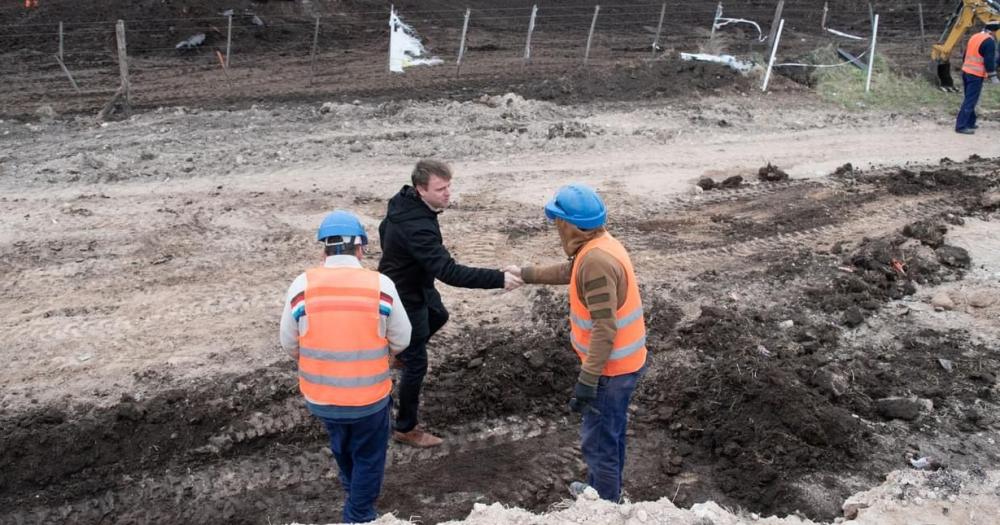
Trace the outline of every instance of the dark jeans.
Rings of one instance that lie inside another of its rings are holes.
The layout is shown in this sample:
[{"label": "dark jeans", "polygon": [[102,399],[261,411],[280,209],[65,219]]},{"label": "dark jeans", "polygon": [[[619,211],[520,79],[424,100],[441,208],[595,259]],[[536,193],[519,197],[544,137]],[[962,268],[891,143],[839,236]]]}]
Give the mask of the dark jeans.
[{"label": "dark jeans", "polygon": [[977,119],[975,109],[980,96],[984,81],[983,77],[963,73],[964,99],[956,120],[956,130],[968,129],[974,127]]},{"label": "dark jeans", "polygon": [[380,493],[384,475],[390,426],[391,400],[383,409],[376,413],[356,420],[332,420],[321,418],[330,437],[330,446],[339,468],[339,476],[346,495],[343,517],[344,523],[359,523],[373,521],[378,517],[375,507],[375,503]]},{"label": "dark jeans", "polygon": [[628,406],[638,381],[646,370],[645,366],[635,373],[612,377],[602,376],[599,380],[596,400],[593,405],[601,414],[584,413],[581,429],[582,453],[588,468],[587,483],[596,490],[602,499],[618,502],[621,495],[626,445],[626,431],[628,419]]},{"label": "dark jeans", "polygon": [[428,363],[427,345],[431,337],[448,321],[449,315],[442,305],[437,306],[431,305],[428,310],[429,335],[412,340],[408,348],[396,356],[404,365],[398,384],[398,409],[394,427],[398,432],[408,432],[414,429],[418,423],[420,396],[423,381],[427,371]]}]

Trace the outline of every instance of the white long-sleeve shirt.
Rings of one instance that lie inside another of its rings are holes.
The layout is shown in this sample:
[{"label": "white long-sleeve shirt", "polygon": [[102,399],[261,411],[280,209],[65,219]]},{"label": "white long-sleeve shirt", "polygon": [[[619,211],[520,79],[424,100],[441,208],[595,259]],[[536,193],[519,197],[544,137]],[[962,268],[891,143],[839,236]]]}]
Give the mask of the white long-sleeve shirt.
[{"label": "white long-sleeve shirt", "polygon": [[[412,327],[392,279],[380,273],[380,290],[390,301],[382,300],[380,306],[379,335],[387,338],[391,355],[396,355],[405,349],[410,343]],[[280,344],[293,358],[298,359],[299,349],[299,335],[305,331],[308,325],[308,317],[304,310],[304,301],[299,295],[304,294],[307,284],[307,273],[302,273],[293,281],[286,295],[280,325]],[[361,264],[357,257],[350,255],[333,255],[326,258],[324,267],[341,267],[362,268]]]}]

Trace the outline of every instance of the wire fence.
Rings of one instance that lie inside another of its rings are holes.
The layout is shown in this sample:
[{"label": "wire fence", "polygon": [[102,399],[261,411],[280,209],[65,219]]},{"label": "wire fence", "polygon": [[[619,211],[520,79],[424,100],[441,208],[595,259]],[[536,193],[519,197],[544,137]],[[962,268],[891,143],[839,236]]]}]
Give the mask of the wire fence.
[{"label": "wire fence", "polygon": [[[389,12],[382,10],[333,12],[319,16],[266,16],[249,13],[185,18],[135,18],[124,21],[130,91],[137,105],[162,105],[199,96],[257,98],[348,92],[351,86],[366,86],[373,91],[407,87],[410,74],[423,80],[422,86],[443,86],[461,79],[501,78],[506,74],[530,77],[573,68],[591,67],[603,67],[659,57],[678,51],[712,50],[737,55],[766,55],[777,1],[747,1],[734,5],[670,1],[601,6],[595,21],[595,4],[539,5],[531,39],[530,60],[525,60],[532,6],[471,8],[461,71],[456,68],[466,9],[415,9],[399,13],[415,29],[430,53],[443,59],[446,65],[401,75],[388,73]],[[84,20],[45,23],[29,17],[17,23],[0,24],[0,74],[3,78],[0,111],[57,99],[72,110],[92,107],[97,99],[111,97],[122,84],[116,35],[116,21]],[[821,25],[867,38],[874,9],[835,10],[791,3],[782,9],[786,32],[796,36],[787,45],[787,53],[839,39]],[[881,12],[879,44],[925,54],[950,10],[939,1],[930,6],[915,4]],[[712,24],[721,9],[726,18],[755,22],[761,31],[748,24]],[[180,45],[194,35],[203,35],[198,45]],[[7,20],[13,7],[2,7],[0,20]],[[779,52],[778,63],[794,63]]]}]

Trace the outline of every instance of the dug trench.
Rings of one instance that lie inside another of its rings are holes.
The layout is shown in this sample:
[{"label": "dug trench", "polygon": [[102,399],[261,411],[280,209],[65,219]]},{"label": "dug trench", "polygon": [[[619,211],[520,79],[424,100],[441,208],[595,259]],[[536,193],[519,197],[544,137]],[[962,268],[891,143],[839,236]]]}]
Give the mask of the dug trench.
[{"label": "dug trench", "polygon": [[[918,287],[961,279],[973,261],[947,242],[949,229],[966,217],[993,218],[997,206],[982,196],[997,189],[996,160],[978,160],[967,163],[861,173],[850,169],[817,182],[756,186],[677,202],[658,212],[616,218],[611,227],[632,250],[641,276],[649,337],[650,364],[633,402],[626,489],[633,501],[671,496],[681,506],[709,499],[763,514],[799,512],[816,519],[833,519],[847,495],[879,482],[887,471],[904,467],[908,458],[935,452],[944,468],[970,468],[1000,461],[984,432],[996,430],[998,349],[959,330],[929,328],[908,319],[906,301]],[[320,426],[301,407],[290,361],[240,376],[217,376],[185,384],[151,371],[138,379],[162,386],[161,394],[147,399],[125,397],[108,409],[67,402],[7,415],[0,422],[0,523],[246,522],[335,522],[342,497]],[[564,498],[567,483],[584,475],[578,448],[578,421],[565,406],[579,366],[568,345],[564,289],[528,289],[533,307],[515,327],[489,323],[442,337],[434,346],[442,357],[429,374],[425,389],[424,424],[446,435],[446,446],[428,451],[391,446],[380,510],[432,522],[463,517],[475,502],[500,502],[540,511]],[[950,370],[936,364],[941,358],[955,364]],[[627,196],[608,195],[610,204]]]}]

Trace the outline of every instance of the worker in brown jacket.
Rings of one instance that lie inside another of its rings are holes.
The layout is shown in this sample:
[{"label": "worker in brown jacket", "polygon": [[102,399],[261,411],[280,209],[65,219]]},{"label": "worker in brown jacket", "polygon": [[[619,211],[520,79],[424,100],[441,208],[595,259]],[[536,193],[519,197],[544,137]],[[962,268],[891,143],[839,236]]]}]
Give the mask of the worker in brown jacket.
[{"label": "worker in brown jacket", "polygon": [[627,250],[604,228],[607,214],[604,203],[594,190],[580,183],[562,187],[545,208],[546,217],[555,221],[563,248],[570,260],[564,263],[543,267],[511,267],[506,270],[521,276],[526,284],[569,284],[571,344],[583,363],[569,404],[571,409],[582,414],[581,449],[589,470],[587,483],[572,482],[569,491],[576,497],[592,486],[603,499],[617,502],[621,497],[629,401],[638,381],[645,371],[646,355],[646,335],[643,311],[635,274]]}]

